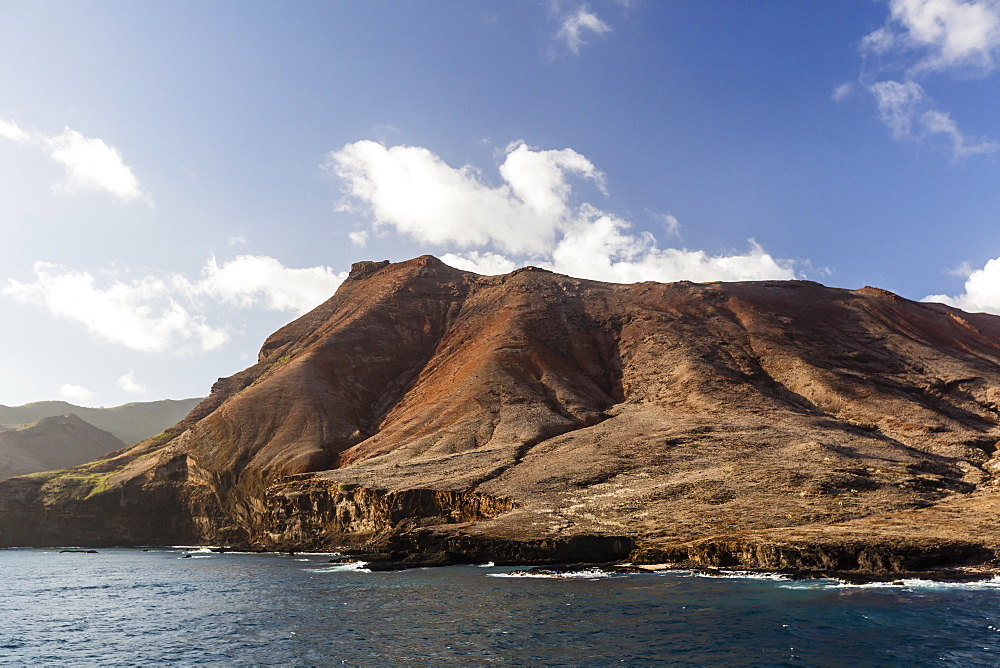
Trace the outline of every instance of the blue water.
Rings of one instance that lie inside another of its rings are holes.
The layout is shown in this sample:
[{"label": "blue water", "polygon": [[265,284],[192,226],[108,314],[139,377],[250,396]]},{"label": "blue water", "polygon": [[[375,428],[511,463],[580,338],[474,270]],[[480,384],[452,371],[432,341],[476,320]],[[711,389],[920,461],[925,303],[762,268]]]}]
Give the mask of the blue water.
[{"label": "blue water", "polygon": [[546,579],[506,576],[511,568],[467,566],[375,574],[327,564],[330,557],[199,553],[184,560],[185,550],[122,550],[63,555],[54,550],[0,550],[0,665],[351,665],[423,664],[432,665],[897,665],[1000,665],[1000,581],[963,586],[926,583],[853,587],[830,581],[794,582],[757,578],[710,578],[684,573]]}]

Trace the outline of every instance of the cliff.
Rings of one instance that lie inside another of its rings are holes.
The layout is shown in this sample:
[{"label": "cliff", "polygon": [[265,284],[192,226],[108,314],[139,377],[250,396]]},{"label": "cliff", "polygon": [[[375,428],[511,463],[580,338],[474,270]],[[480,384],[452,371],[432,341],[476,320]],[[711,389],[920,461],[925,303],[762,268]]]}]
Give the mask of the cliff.
[{"label": "cliff", "polygon": [[610,559],[690,561],[707,565],[898,570],[920,565],[991,564],[1000,536],[991,519],[997,491],[1000,379],[1000,318],[910,301],[879,289],[841,290],[809,282],[610,284],[574,279],[530,267],[490,278],[456,270],[429,256],[397,264],[360,262],[332,299],[267,338],[253,367],[215,384],[211,394],[174,428],[110,457],[67,471],[16,478],[0,483],[0,545],[189,543],[236,544],[274,550],[350,546],[440,561]]}]

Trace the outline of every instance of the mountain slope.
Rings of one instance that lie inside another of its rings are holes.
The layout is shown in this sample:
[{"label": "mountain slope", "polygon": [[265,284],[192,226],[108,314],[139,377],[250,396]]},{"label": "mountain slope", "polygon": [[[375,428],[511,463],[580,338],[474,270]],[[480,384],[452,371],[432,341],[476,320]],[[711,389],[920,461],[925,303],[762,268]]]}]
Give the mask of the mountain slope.
[{"label": "mountain slope", "polygon": [[200,398],[178,400],[164,400],[148,402],[136,402],[110,408],[94,408],[78,406],[62,401],[52,401],[36,402],[14,407],[0,406],[0,425],[23,425],[49,417],[73,414],[102,430],[109,431],[126,444],[132,444],[154,435],[179,422],[200,402]]},{"label": "mountain slope", "polygon": [[16,428],[0,428],[0,479],[23,474],[66,468],[87,462],[124,447],[124,443],[109,432],[96,428],[75,415],[64,415],[43,418],[32,424]]},{"label": "mountain slope", "polygon": [[[1000,381],[1000,318],[906,300],[874,288],[839,290],[808,282],[612,284],[578,280],[530,268],[491,278],[460,271],[427,256],[402,263],[358,263],[334,298],[267,338],[256,365],[218,384],[179,426],[115,456],[64,474],[15,479],[0,484],[0,544],[186,542],[235,543],[260,547],[326,547],[365,542],[405,552],[438,550],[449,560],[571,558],[624,556],[719,563],[810,565],[815,561],[854,569],[877,562],[896,571],[938,548],[938,562],[990,560],[1000,533],[984,522],[994,503]],[[950,522],[928,519],[947,512]]]}]

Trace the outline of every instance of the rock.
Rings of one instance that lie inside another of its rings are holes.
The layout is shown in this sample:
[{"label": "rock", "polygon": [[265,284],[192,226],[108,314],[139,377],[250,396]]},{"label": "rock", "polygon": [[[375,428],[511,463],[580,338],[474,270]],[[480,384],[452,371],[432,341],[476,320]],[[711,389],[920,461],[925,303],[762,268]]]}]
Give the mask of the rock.
[{"label": "rock", "polygon": [[1000,317],[910,301],[880,289],[841,290],[806,281],[610,285],[527,268],[501,276],[477,276],[427,256],[400,263],[359,263],[333,298],[276,332],[263,343],[256,365],[215,384],[209,397],[165,435],[72,470],[0,482],[0,545],[215,544],[250,550],[368,552],[382,564],[611,562],[686,563],[696,567],[784,568],[801,573],[929,571],[944,566],[992,569],[1000,540],[995,521],[1000,369]]}]

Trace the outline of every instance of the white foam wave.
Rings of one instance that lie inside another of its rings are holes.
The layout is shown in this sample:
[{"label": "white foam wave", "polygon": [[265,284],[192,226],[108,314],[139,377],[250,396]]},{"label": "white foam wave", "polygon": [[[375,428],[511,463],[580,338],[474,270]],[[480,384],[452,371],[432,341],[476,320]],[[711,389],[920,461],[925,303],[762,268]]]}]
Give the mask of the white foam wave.
[{"label": "white foam wave", "polygon": [[565,571],[561,572],[549,571],[513,571],[505,573],[493,573],[487,574],[488,577],[511,578],[563,579],[599,579],[622,576],[622,574],[603,571],[599,569],[586,569],[578,571]]},{"label": "white foam wave", "polygon": [[333,564],[329,564],[314,568],[310,568],[304,569],[308,572],[315,573],[357,572],[372,572],[366,568],[368,562],[362,561]]},{"label": "white foam wave", "polygon": [[790,577],[784,574],[771,572],[748,571],[732,570],[720,570],[716,572],[691,572],[693,577],[744,579],[757,580],[784,581],[790,581]]},{"label": "white foam wave", "polygon": [[210,552],[214,550],[222,549],[221,546],[188,545],[173,545],[168,547],[168,549],[179,550],[183,550],[191,552]]},{"label": "white foam wave", "polygon": [[957,582],[916,579],[902,579],[889,582],[878,582],[859,584],[853,584],[834,580],[832,586],[838,588],[861,589],[885,589],[908,590],[936,590],[940,591],[953,590],[991,590],[1000,589],[1000,576],[995,576],[990,579],[967,582]]}]

